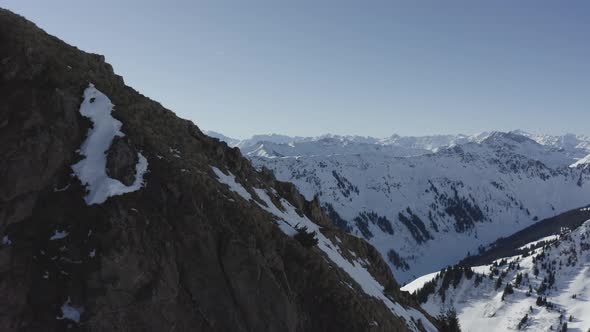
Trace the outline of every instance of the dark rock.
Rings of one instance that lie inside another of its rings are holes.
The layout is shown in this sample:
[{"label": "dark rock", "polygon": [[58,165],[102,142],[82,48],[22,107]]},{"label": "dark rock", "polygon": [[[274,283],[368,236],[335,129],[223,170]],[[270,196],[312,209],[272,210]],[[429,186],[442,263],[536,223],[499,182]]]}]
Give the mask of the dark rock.
[{"label": "dark rock", "polygon": [[123,138],[119,137],[115,137],[107,154],[107,174],[111,177],[120,181],[127,186],[132,185],[135,179],[136,167],[138,160],[137,150]]}]

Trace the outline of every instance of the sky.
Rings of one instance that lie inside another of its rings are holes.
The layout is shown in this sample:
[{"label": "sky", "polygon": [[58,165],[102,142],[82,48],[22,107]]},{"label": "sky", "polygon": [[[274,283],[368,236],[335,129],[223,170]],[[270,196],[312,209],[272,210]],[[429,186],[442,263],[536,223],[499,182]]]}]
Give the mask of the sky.
[{"label": "sky", "polygon": [[228,1],[76,0],[0,0],[0,6],[23,15],[51,34],[86,51],[103,54],[126,83],[204,129],[214,130],[239,139],[262,133],[313,136],[327,133],[385,137],[394,134],[413,135],[464,133],[469,134],[483,131],[523,129],[532,132],[557,134],[569,132],[590,135],[590,2],[583,0],[561,1],[528,0],[516,1],[425,0],[421,1],[310,1],[306,0]]}]

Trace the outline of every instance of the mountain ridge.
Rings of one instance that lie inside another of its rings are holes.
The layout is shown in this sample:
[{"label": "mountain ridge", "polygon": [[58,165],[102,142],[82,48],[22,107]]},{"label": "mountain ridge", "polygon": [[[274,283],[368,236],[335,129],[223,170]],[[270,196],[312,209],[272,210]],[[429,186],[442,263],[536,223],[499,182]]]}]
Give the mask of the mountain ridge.
[{"label": "mountain ridge", "polygon": [[409,148],[419,148],[434,152],[439,148],[470,142],[480,142],[494,133],[510,133],[529,138],[542,145],[551,146],[557,148],[582,149],[590,152],[590,136],[577,134],[568,133],[561,135],[531,133],[517,129],[510,131],[489,131],[477,133],[469,135],[461,134],[448,134],[413,136],[404,136],[393,134],[388,137],[379,138],[370,136],[346,135],[325,134],[317,136],[311,136],[307,137],[299,136],[292,136],[277,134],[258,134],[246,139],[237,139],[226,136],[218,132],[206,130],[204,132],[208,135],[226,142],[231,146],[235,146],[241,148],[247,148],[260,143],[288,144],[306,142],[312,142],[319,141],[323,139],[331,139],[343,142],[360,143],[384,145],[400,145]]},{"label": "mountain ridge", "polygon": [[[270,172],[257,172],[238,150],[203,134],[198,127],[127,86],[101,55],[85,53],[49,35],[22,17],[0,8],[0,139],[0,234],[0,291],[2,299],[1,331],[149,331],[186,330],[215,331],[330,331],[389,330],[434,331],[438,323],[402,292],[378,252],[367,243],[332,226],[317,201],[306,201],[292,184],[277,181]],[[317,244],[300,239],[291,218],[316,229]]]}]

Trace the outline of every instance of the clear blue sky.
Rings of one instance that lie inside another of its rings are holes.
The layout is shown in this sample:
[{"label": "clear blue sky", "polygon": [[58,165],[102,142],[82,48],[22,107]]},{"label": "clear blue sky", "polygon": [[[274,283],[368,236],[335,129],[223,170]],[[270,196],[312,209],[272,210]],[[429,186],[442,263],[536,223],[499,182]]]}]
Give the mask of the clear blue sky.
[{"label": "clear blue sky", "polygon": [[315,135],[327,133],[385,136],[395,133],[410,135],[441,133],[472,133],[485,130],[508,130],[519,128],[535,132],[590,134],[590,0],[561,1],[341,1],[187,1],[113,0],[91,1],[1,0],[0,5],[24,15],[52,34],[87,51],[103,54],[128,84],[202,127],[240,138],[256,133],[281,133],[293,135]]}]

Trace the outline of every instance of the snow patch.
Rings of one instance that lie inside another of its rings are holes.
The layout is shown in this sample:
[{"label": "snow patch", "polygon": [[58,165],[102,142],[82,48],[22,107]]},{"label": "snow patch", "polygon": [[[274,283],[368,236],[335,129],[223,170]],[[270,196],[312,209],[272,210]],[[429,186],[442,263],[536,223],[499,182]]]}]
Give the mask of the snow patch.
[{"label": "snow patch", "polygon": [[181,158],[181,154],[179,150],[174,148],[169,147],[170,154],[171,153],[172,153],[174,157],[179,158]]},{"label": "snow patch", "polygon": [[69,234],[68,232],[64,231],[59,231],[55,230],[53,235],[51,236],[49,240],[51,241],[56,240],[62,239],[68,236]]},{"label": "snow patch", "polygon": [[83,309],[72,306],[71,302],[69,297],[68,300],[61,306],[62,316],[60,317],[55,317],[59,320],[66,319],[68,319],[77,323],[81,322],[80,321],[81,314],[83,313]]},{"label": "snow patch", "polygon": [[529,243],[525,244],[525,245],[518,248],[518,250],[525,250],[529,249],[542,242],[554,241],[555,240],[559,239],[560,235],[550,235]]},{"label": "snow patch", "polygon": [[110,197],[140,190],[144,183],[143,177],[147,170],[148,164],[147,159],[139,152],[137,161],[135,179],[132,185],[127,186],[115,179],[109,177],[106,172],[106,154],[115,136],[121,137],[125,136],[120,130],[122,123],[111,116],[113,105],[108,97],[98,90],[91,83],[84,92],[84,99],[80,107],[80,113],[93,122],[93,127],[89,130],[87,138],[81,146],[80,153],[86,158],[72,166],[73,171],[83,184],[87,186],[88,192],[85,198],[87,205],[100,204],[104,202]]},{"label": "snow patch", "polygon": [[236,193],[248,201],[252,199],[252,197],[248,191],[240,184],[236,182],[235,177],[232,173],[228,171],[229,175],[225,175],[221,170],[211,165],[212,170],[213,170],[217,177],[219,182],[228,185],[230,190]]},{"label": "snow patch", "polygon": [[62,192],[67,190],[70,186],[70,184],[68,184],[62,188],[54,188],[54,190],[52,191],[57,192]]},{"label": "snow patch", "polygon": [[402,291],[406,291],[410,293],[412,293],[420,289],[428,282],[434,279],[439,273],[440,272],[435,272],[420,277],[409,283],[401,288]]}]

